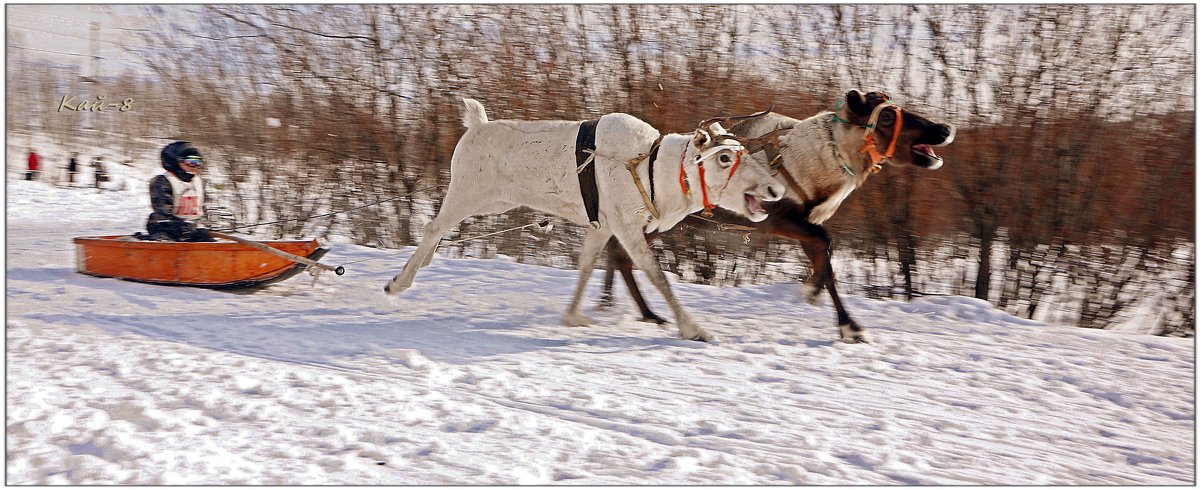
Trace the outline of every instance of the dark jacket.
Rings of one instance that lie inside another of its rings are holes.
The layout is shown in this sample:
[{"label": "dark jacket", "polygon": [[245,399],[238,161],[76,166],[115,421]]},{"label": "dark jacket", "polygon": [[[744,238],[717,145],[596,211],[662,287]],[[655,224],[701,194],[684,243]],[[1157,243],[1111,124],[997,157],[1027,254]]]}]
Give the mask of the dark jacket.
[{"label": "dark jacket", "polygon": [[207,229],[199,227],[194,223],[174,215],[174,202],[173,189],[165,174],[160,174],[151,179],[149,186],[152,211],[147,220],[146,229],[151,238],[157,240],[184,241],[214,241],[208,234]]}]

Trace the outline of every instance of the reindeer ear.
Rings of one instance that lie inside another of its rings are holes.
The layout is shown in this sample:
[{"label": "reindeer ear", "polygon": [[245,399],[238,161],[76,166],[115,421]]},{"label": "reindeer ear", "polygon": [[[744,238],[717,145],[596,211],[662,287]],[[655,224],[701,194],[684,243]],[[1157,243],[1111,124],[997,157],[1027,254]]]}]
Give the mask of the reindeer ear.
[{"label": "reindeer ear", "polygon": [[695,132],[693,140],[693,144],[698,148],[702,148],[709,143],[709,137],[707,132],[703,130],[699,130]]},{"label": "reindeer ear", "polygon": [[868,103],[867,96],[857,90],[851,90],[846,95],[847,104],[850,110],[854,113],[861,116],[868,117],[871,113],[872,108]]}]

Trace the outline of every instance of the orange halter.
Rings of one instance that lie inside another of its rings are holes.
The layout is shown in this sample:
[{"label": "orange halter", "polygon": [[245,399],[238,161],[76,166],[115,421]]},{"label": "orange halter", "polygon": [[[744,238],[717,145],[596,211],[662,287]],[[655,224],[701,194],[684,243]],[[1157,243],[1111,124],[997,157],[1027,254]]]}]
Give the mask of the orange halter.
[{"label": "orange halter", "polygon": [[[866,127],[868,131],[864,134],[864,146],[858,150],[860,154],[866,153],[871,159],[871,173],[877,173],[882,170],[882,162],[893,157],[902,126],[902,109],[890,100],[876,106]],[[891,140],[885,153],[880,154],[876,147],[876,142],[874,134],[880,113],[886,108],[892,108],[895,112],[896,119]]]}]

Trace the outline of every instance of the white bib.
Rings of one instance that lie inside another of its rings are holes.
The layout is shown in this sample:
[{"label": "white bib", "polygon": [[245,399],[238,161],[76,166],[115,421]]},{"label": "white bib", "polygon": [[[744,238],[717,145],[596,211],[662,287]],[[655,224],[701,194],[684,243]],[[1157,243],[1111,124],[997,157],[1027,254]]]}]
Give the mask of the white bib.
[{"label": "white bib", "polygon": [[184,182],[170,172],[166,172],[166,177],[172,188],[174,215],[186,220],[194,222],[199,220],[203,215],[203,187],[201,178],[194,175],[190,182]]}]

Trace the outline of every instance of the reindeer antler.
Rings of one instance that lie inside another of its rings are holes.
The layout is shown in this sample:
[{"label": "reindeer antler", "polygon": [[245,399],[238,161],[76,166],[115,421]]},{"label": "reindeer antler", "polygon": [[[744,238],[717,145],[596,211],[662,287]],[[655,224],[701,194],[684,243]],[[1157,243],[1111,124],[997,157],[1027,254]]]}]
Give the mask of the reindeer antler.
[{"label": "reindeer antler", "polygon": [[702,131],[708,135],[710,141],[714,142],[717,140],[717,136],[709,129],[712,124],[719,121],[723,119],[722,117],[716,117],[714,118],[707,119],[699,123],[697,130]]},{"label": "reindeer antler", "polygon": [[711,138],[715,139],[714,135],[708,130],[708,127],[715,122],[726,123],[730,121],[738,121],[760,117],[769,113],[773,110],[774,104],[773,102],[767,109],[753,114],[732,116],[720,116],[708,119],[701,122],[698,129],[706,132]]}]

